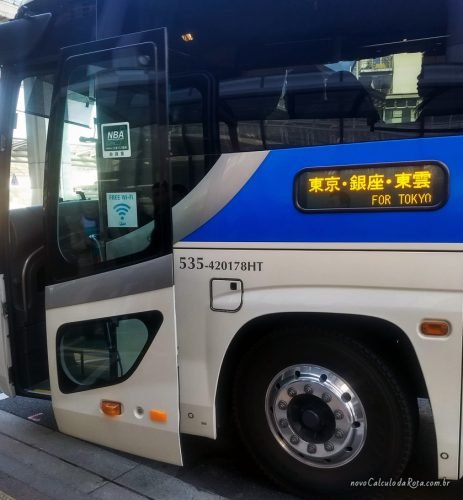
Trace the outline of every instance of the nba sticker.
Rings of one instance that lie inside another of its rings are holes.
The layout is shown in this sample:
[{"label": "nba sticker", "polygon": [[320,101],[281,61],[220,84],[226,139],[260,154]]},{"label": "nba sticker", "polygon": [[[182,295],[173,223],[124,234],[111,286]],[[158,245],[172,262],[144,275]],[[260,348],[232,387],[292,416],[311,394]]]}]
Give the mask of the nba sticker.
[{"label": "nba sticker", "polygon": [[101,124],[102,138],[102,146],[103,158],[119,158],[123,157],[127,158],[131,156],[130,127],[128,122],[121,122],[117,123]]}]

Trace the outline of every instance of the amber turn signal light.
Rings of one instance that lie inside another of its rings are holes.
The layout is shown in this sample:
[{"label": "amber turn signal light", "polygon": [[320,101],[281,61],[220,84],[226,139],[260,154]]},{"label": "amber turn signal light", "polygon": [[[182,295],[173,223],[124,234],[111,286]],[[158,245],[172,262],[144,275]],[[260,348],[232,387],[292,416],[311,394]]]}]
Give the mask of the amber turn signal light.
[{"label": "amber turn signal light", "polygon": [[102,400],[100,406],[101,409],[104,414],[108,416],[118,416],[122,414],[122,404],[119,402],[104,400]]},{"label": "amber turn signal light", "polygon": [[161,410],[157,410],[153,409],[154,410],[150,410],[150,418],[152,421],[164,423],[167,422],[167,412]]},{"label": "amber turn signal light", "polygon": [[438,320],[426,320],[421,323],[420,327],[420,331],[423,335],[436,337],[449,335],[450,329],[450,325],[446,321]]}]

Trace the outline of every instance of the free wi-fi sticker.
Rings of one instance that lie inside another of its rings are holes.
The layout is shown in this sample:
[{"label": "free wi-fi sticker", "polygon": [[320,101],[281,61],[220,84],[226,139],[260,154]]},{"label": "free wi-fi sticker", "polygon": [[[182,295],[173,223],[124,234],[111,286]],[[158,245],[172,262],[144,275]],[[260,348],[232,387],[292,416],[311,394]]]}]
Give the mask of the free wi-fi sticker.
[{"label": "free wi-fi sticker", "polygon": [[138,227],[137,206],[137,199],[136,192],[125,192],[121,193],[106,193],[107,205],[108,227]]}]

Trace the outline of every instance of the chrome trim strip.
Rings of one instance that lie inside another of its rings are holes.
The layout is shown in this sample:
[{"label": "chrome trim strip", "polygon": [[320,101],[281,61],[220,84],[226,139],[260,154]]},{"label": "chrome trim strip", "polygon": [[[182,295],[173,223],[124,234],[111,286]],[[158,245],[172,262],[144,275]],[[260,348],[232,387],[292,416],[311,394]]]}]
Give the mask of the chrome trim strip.
[{"label": "chrome trim strip", "polygon": [[66,282],[53,285],[46,287],[46,310],[52,309],[127,296],[145,292],[167,288],[173,286],[173,258],[171,254],[159,258],[138,264]]},{"label": "chrome trim strip", "polygon": [[270,151],[223,154],[209,172],[195,188],[172,209],[173,225],[173,243],[180,241],[200,227],[226,206],[248,181],[265,159]]}]

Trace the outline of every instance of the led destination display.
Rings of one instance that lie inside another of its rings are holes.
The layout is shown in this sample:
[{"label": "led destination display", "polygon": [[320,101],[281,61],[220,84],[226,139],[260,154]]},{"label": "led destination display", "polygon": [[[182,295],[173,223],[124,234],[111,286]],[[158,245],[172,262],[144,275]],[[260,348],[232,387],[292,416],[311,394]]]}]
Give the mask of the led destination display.
[{"label": "led destination display", "polygon": [[448,172],[445,166],[438,162],[410,162],[406,163],[387,164],[307,169],[300,172],[297,176],[295,182],[296,207],[304,211],[409,210],[436,209],[446,203],[448,194]]}]

